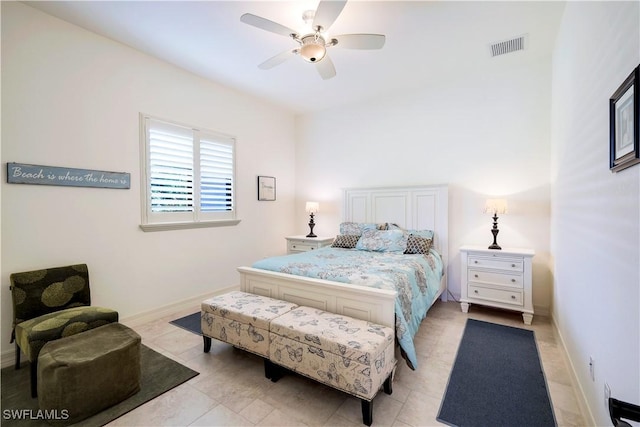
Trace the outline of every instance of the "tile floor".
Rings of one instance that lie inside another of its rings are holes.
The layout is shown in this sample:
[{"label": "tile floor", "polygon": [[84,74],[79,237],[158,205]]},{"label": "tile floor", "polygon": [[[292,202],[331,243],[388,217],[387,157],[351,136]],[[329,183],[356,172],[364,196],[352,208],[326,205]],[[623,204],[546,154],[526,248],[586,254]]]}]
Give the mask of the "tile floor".
[{"label": "tile floor", "polygon": [[[360,402],[355,398],[301,377],[289,375],[274,383],[264,378],[262,359],[214,340],[210,354],[203,353],[202,338],[168,323],[171,320],[197,311],[199,306],[190,311],[177,313],[133,328],[141,335],[144,344],[200,372],[198,376],[112,422],[109,426],[362,426]],[[560,426],[584,426],[585,422],[578,406],[571,380],[564,360],[560,343],[548,318],[536,316],[530,328],[523,325],[521,314],[473,306],[468,314],[462,313],[457,303],[437,301],[420,327],[415,341],[419,358],[419,368],[412,372],[403,361],[399,361],[391,396],[380,392],[374,400],[373,426],[442,426],[436,418],[467,318],[471,318],[534,329],[557,421]]]}]

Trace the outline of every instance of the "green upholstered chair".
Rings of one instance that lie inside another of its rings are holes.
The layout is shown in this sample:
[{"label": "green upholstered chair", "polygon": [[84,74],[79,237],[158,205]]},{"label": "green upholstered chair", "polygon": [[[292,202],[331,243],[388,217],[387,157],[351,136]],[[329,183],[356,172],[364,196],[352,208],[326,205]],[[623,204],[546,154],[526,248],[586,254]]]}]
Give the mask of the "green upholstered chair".
[{"label": "green upholstered chair", "polygon": [[118,321],[118,312],[107,308],[91,306],[88,268],[86,264],[73,265],[11,274],[10,277],[14,316],[11,340],[16,342],[15,368],[19,370],[21,350],[30,362],[31,378],[31,395],[37,397],[37,362],[40,351],[47,342],[75,334],[107,324]]}]

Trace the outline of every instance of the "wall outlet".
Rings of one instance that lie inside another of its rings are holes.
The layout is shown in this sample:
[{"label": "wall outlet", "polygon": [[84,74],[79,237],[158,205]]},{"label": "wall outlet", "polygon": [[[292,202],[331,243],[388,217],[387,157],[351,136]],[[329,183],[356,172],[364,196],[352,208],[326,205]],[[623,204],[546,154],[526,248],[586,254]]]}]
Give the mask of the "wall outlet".
[{"label": "wall outlet", "polygon": [[590,356],[589,358],[589,362],[590,376],[592,381],[595,381],[595,362],[593,356]]},{"label": "wall outlet", "polygon": [[605,407],[608,411],[609,405],[609,399],[611,395],[611,391],[609,386],[606,381],[604,384],[604,399]]}]

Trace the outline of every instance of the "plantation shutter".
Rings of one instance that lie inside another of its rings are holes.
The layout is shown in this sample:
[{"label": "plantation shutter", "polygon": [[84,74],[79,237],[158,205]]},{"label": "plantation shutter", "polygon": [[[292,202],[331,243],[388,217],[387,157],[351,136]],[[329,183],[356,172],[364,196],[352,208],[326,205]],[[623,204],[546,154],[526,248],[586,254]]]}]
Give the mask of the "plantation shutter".
[{"label": "plantation shutter", "polygon": [[151,212],[193,212],[194,192],[193,184],[194,178],[193,159],[194,161],[193,130],[152,120],[149,129],[149,163],[151,206]]},{"label": "plantation shutter", "polygon": [[233,141],[226,141],[222,138],[203,133],[200,139],[200,208],[202,212],[212,212],[229,211],[233,209],[233,168],[234,146]]},{"label": "plantation shutter", "polygon": [[144,117],[145,131],[145,184],[146,214],[143,218],[143,224],[198,222],[235,219],[234,185],[235,163],[234,159],[235,141],[232,137],[148,117]]}]

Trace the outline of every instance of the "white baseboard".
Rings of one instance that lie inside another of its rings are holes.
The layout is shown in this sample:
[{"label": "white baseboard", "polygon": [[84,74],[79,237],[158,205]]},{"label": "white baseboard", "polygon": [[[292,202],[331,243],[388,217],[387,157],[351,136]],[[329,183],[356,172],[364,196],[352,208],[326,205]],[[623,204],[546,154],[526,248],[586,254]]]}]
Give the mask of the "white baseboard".
[{"label": "white baseboard", "polygon": [[569,372],[573,386],[576,391],[575,396],[583,416],[589,419],[585,419],[585,425],[595,426],[595,419],[587,402],[587,399],[581,384],[578,380],[574,364],[568,354],[566,345],[562,335],[554,317],[551,315],[552,324],[559,339],[563,350],[562,352],[565,362],[569,368]]},{"label": "white baseboard", "polygon": [[535,315],[538,315],[546,317],[550,317],[550,311],[548,306],[544,306],[534,305],[534,311]]},{"label": "white baseboard", "polygon": [[206,299],[229,292],[239,290],[238,284],[233,286],[210,292],[193,297],[174,303],[169,304],[158,308],[134,315],[125,317],[120,319],[120,322],[132,327],[138,326],[161,318],[182,310],[193,308],[199,309],[201,302]]},{"label": "white baseboard", "polygon": [[[182,310],[186,310],[190,308],[199,308],[202,301],[211,297],[239,289],[239,285],[235,285],[226,288],[220,289],[183,300],[140,313],[133,315],[124,317],[119,319],[120,323],[125,324],[130,327],[135,327],[165,317]],[[9,366],[13,366],[15,362],[15,344],[11,344],[11,349],[3,352],[0,356],[0,367],[4,368]]]}]

